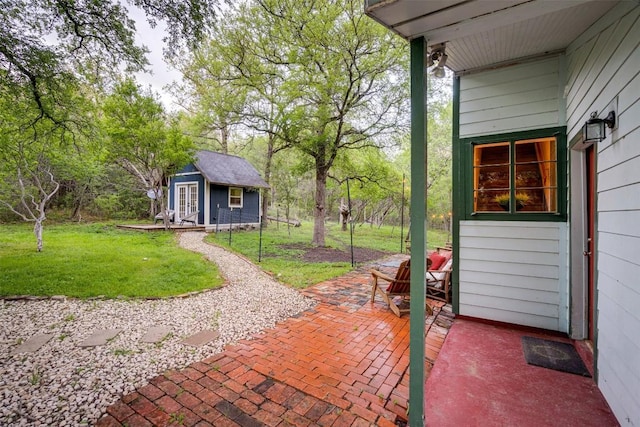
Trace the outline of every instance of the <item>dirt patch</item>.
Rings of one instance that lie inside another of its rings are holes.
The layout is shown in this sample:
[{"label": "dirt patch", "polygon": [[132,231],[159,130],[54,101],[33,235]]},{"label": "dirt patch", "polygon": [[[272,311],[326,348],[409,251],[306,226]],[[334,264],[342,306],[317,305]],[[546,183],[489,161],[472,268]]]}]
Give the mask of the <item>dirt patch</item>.
[{"label": "dirt patch", "polygon": [[[314,247],[312,248],[307,248],[305,252],[302,256],[302,259],[307,262],[351,262],[351,254],[350,250],[345,251],[333,248]],[[371,261],[379,259],[388,254],[387,252],[364,248],[354,247],[354,260],[359,263]]]},{"label": "dirt patch", "polygon": [[[327,247],[315,247],[311,245],[303,243],[292,243],[279,245],[280,249],[299,251],[299,255],[295,256],[306,262],[314,263],[329,262],[351,262],[351,253],[349,247],[345,250]],[[354,260],[359,263],[367,262],[377,260],[391,253],[383,251],[359,247],[353,247],[354,256]]]}]

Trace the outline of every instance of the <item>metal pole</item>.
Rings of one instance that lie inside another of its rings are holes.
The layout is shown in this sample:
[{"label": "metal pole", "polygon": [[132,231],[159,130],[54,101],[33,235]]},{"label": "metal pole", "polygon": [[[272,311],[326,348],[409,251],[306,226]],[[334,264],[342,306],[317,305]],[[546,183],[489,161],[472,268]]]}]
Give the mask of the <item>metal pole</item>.
[{"label": "metal pole", "polygon": [[[262,226],[263,221],[261,220],[260,220],[259,237],[259,254],[258,261],[261,262],[262,248],[262,242],[263,224]],[[260,217],[258,218],[260,219]]]},{"label": "metal pole", "polygon": [[400,244],[400,253],[404,252],[403,251],[404,231],[403,233],[404,225],[404,217],[405,195],[405,175],[403,172],[402,184],[402,188],[401,209],[401,223]]},{"label": "metal pole", "polygon": [[351,267],[355,267],[354,253],[353,242],[353,221],[351,215],[351,202],[350,195],[349,180],[347,177],[346,182],[347,186],[348,206],[349,217],[348,217],[350,225],[350,239],[351,261]]},{"label": "metal pole", "polygon": [[231,246],[231,242],[232,236],[231,237],[232,232],[233,216],[233,208],[230,208],[229,228],[229,232],[228,241],[229,246]]},{"label": "metal pole", "polygon": [[219,224],[220,210],[220,206],[221,205],[217,204],[216,219],[216,235],[219,231]]}]

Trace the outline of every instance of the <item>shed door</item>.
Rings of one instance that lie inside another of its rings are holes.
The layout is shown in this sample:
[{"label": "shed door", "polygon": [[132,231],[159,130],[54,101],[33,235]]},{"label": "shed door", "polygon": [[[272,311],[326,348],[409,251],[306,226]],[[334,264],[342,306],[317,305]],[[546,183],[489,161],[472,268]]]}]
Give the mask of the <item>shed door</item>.
[{"label": "shed door", "polygon": [[189,184],[180,184],[176,186],[177,190],[178,205],[176,222],[177,221],[198,210],[198,187],[197,183],[193,183]]}]

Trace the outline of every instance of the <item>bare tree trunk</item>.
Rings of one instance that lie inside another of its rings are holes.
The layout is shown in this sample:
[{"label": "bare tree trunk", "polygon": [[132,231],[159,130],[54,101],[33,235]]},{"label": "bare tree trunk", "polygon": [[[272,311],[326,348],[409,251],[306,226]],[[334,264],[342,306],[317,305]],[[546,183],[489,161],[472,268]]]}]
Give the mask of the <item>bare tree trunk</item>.
[{"label": "bare tree trunk", "polygon": [[[55,179],[47,164],[41,162],[38,166],[38,171],[29,171],[28,173],[31,177],[29,185],[33,185],[40,197],[39,199],[29,194],[21,168],[17,168],[17,180],[19,192],[19,198],[18,203],[25,210],[23,212],[4,200],[0,200],[0,204],[3,204],[25,221],[34,221],[34,233],[37,243],[37,251],[41,252],[43,248],[43,223],[46,218],[46,206],[54,195],[58,192],[60,185]],[[49,183],[45,182],[45,178],[49,180]],[[40,177],[37,173],[41,173]]]},{"label": "bare tree trunk", "polygon": [[349,207],[347,203],[345,203],[343,198],[342,197],[340,204],[341,231],[347,231],[347,225],[350,213]]},{"label": "bare tree trunk", "polygon": [[90,186],[87,184],[81,189],[74,199],[74,209],[70,219],[77,219],[79,223],[82,220],[81,215],[81,210],[83,206],[84,202],[85,196],[90,190]]},{"label": "bare tree trunk", "polygon": [[37,252],[41,252],[43,248],[43,226],[42,221],[43,223],[44,218],[42,215],[35,220],[34,229],[34,234],[36,238],[37,242]]},{"label": "bare tree trunk", "polygon": [[159,205],[160,211],[162,214],[163,223],[165,230],[170,230],[170,217],[168,212],[167,201],[161,182],[157,188],[158,189],[154,189],[155,196],[155,200],[152,200]]},{"label": "bare tree trunk", "polygon": [[315,197],[314,220],[314,226],[312,244],[319,247],[325,247],[325,205],[327,172],[321,167],[316,167],[316,186]]},{"label": "bare tree trunk", "polygon": [[224,154],[228,154],[228,147],[229,131],[228,126],[224,125],[220,128],[221,138],[221,142],[220,140],[222,151]]}]

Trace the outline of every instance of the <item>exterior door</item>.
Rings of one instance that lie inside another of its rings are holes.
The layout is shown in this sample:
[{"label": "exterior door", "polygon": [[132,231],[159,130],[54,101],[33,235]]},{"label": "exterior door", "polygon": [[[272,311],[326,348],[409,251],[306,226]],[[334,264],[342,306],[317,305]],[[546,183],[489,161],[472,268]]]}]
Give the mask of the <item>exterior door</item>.
[{"label": "exterior door", "polygon": [[595,333],[595,260],[594,253],[595,243],[594,239],[595,235],[595,226],[596,192],[595,177],[596,173],[595,166],[595,153],[594,144],[586,149],[586,166],[587,202],[586,211],[587,227],[587,245],[584,254],[587,258],[587,284],[588,288],[587,292],[588,300],[587,314],[588,330],[588,339],[593,342]]},{"label": "exterior door", "polygon": [[176,185],[177,195],[177,221],[198,210],[198,187],[197,183],[192,183],[188,184],[180,184]]}]

